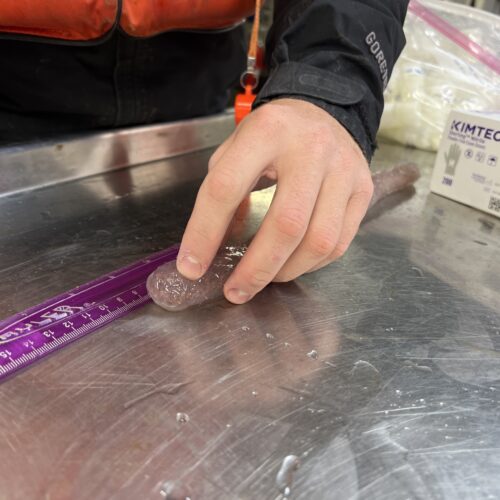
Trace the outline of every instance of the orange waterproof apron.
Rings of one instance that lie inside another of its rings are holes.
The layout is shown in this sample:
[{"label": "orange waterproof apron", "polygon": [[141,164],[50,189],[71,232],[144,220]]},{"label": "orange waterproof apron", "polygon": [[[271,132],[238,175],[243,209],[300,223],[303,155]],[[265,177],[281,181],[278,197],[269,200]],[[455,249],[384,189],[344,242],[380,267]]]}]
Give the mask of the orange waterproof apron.
[{"label": "orange waterproof apron", "polygon": [[96,40],[104,37],[118,24],[126,34],[137,37],[149,37],[166,31],[188,29],[217,29],[229,27],[242,21],[253,13],[255,8],[255,0],[0,0],[0,33],[80,42]]}]

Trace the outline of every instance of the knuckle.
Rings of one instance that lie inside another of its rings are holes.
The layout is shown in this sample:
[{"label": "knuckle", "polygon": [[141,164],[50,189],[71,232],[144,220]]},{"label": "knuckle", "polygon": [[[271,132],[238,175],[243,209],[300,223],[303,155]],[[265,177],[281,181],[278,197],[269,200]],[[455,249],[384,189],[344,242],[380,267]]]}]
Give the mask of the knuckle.
[{"label": "knuckle", "polygon": [[209,171],[212,170],[217,161],[218,157],[218,149],[217,151],[213,153],[209,159],[208,164],[208,169]]},{"label": "knuckle", "polygon": [[262,269],[256,269],[258,270],[249,271],[245,272],[242,276],[243,281],[253,290],[259,290],[263,288],[273,279],[273,275],[270,271]]},{"label": "knuckle", "polygon": [[257,122],[263,126],[268,126],[273,124],[277,116],[277,113],[274,106],[262,105],[253,113],[253,117]]},{"label": "knuckle", "polygon": [[370,174],[367,174],[361,181],[360,185],[359,194],[364,197],[371,199],[372,196],[374,191],[374,185]]},{"label": "knuckle", "polygon": [[278,232],[288,238],[295,239],[300,237],[304,234],[306,227],[306,218],[303,212],[298,209],[289,209],[284,211],[276,217],[276,225]]},{"label": "knuckle", "polygon": [[283,271],[281,271],[274,277],[273,282],[280,283],[286,283],[295,280],[297,276],[298,275],[294,275],[289,272]]},{"label": "knuckle", "polygon": [[253,124],[261,133],[265,133],[273,128],[276,117],[272,106],[262,105],[255,111],[251,113],[252,120]]},{"label": "knuckle", "polygon": [[340,258],[345,254],[348,249],[350,245],[350,243],[343,242],[339,242],[336,246],[334,250],[331,255],[331,259],[332,261],[336,260]]},{"label": "knuckle", "polygon": [[221,169],[217,170],[213,170],[207,175],[206,182],[206,192],[210,198],[219,203],[226,204],[234,203],[238,199],[240,188],[239,183],[235,175],[229,171]]},{"label": "knuckle", "polygon": [[361,207],[362,206],[364,207],[366,212],[368,207],[373,196],[373,187],[371,188],[366,188],[356,192],[353,194],[351,200],[355,202],[357,206]]},{"label": "knuckle", "polygon": [[190,225],[189,230],[190,234],[198,244],[210,244],[215,243],[213,237],[208,230],[208,225],[200,224]]},{"label": "knuckle", "polygon": [[314,230],[307,242],[309,251],[313,256],[321,258],[325,258],[329,256],[335,250],[337,241],[336,240],[336,236],[334,232],[330,230],[322,229]]},{"label": "knuckle", "polygon": [[336,170],[340,176],[341,175],[347,179],[355,180],[355,165],[353,165],[352,157],[348,153],[346,150],[338,152],[338,158],[335,165]]}]

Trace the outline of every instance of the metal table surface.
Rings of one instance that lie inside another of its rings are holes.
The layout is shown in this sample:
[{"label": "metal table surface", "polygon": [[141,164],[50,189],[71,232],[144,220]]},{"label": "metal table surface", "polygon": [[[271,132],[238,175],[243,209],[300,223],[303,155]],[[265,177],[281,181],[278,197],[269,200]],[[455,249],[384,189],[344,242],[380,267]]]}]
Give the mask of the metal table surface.
[{"label": "metal table surface", "polygon": [[[275,478],[285,456],[298,455],[301,465],[293,474],[292,499],[500,499],[500,220],[429,193],[429,178],[435,155],[383,144],[374,159],[374,169],[410,159],[418,162],[424,172],[415,189],[391,197],[372,209],[350,250],[341,261],[289,284],[271,286],[244,307],[221,302],[182,313],[168,313],[151,304],[50,356],[0,385],[0,499],[86,500],[151,499],[172,498],[211,499],[281,499]],[[211,150],[206,149],[164,160],[0,197],[0,317],[4,317],[180,240]],[[272,195],[270,190],[253,194],[236,227],[238,238],[250,233],[264,213]],[[176,421],[178,411],[190,416],[186,423]]]}]

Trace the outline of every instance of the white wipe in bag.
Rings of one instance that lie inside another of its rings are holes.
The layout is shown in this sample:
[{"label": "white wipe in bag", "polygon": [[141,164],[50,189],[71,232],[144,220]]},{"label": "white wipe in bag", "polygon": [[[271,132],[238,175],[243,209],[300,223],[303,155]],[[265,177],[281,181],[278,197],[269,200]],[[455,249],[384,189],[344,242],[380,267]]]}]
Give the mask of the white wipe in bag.
[{"label": "white wipe in bag", "polygon": [[436,151],[439,146],[449,113],[453,109],[467,111],[489,111],[500,110],[500,17],[474,8],[441,1],[411,0],[405,26],[407,44],[395,67],[385,95],[385,107],[379,132],[380,136],[417,148]]}]

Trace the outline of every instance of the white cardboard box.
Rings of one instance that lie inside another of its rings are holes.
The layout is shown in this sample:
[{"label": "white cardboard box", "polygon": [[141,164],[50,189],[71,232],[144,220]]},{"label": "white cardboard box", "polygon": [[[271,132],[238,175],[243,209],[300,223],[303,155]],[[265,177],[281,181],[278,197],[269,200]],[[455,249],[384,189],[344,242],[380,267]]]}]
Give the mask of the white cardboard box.
[{"label": "white cardboard box", "polygon": [[431,191],[494,215],[500,218],[500,112],[493,113],[477,112],[465,112],[451,111],[447,124],[437,155],[431,182]]}]

